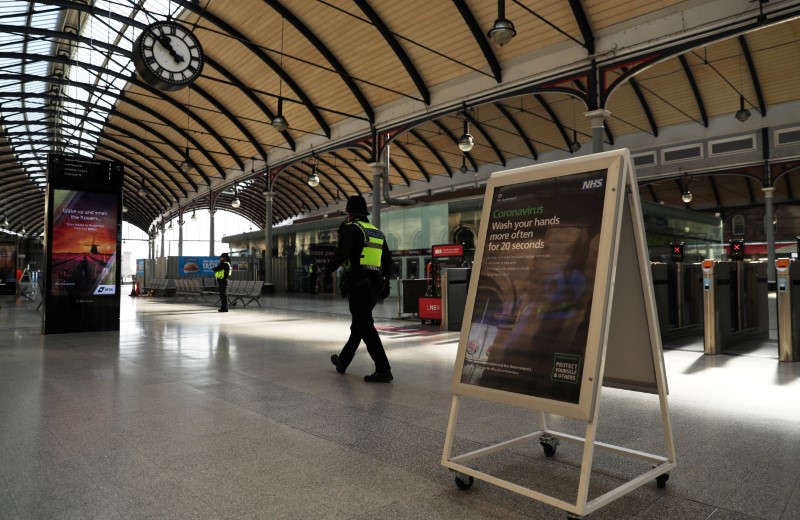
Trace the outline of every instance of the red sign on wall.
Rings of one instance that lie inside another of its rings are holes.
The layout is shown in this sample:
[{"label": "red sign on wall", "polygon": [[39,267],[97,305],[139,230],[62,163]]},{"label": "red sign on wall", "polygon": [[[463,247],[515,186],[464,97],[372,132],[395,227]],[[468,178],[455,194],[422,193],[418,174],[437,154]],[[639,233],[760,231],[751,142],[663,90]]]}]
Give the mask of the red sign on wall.
[{"label": "red sign on wall", "polygon": [[436,245],[432,246],[432,256],[436,258],[443,257],[462,257],[464,253],[463,252],[463,244],[446,244],[444,245]]}]

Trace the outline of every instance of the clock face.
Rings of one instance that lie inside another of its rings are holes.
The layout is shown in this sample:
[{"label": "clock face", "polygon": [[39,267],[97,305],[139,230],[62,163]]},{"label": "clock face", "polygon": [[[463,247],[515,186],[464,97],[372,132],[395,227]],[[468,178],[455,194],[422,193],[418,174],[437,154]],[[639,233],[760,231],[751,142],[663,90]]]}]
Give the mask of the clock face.
[{"label": "clock face", "polygon": [[192,83],[201,73],[204,62],[202,49],[198,40],[189,29],[178,23],[169,21],[163,21],[152,24],[144,29],[134,44],[133,55],[135,68],[142,78],[151,85],[161,90],[171,91],[178,90]]}]

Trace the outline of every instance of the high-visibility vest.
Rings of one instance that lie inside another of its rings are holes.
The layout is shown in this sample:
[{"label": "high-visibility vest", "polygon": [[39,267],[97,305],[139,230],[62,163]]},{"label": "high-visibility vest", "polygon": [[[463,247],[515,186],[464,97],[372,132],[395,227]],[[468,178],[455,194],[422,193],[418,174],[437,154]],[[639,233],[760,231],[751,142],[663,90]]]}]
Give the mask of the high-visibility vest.
[{"label": "high-visibility vest", "polygon": [[[370,223],[355,220],[347,224],[350,225],[356,225],[362,232],[364,236],[364,243],[358,267],[365,269],[379,271],[381,270],[381,260],[383,245],[385,241],[385,237],[381,231]],[[352,267],[349,260],[343,264],[344,269],[349,271]]]},{"label": "high-visibility vest", "polygon": [[[225,269],[221,269],[223,270],[216,271],[215,274],[215,278],[221,280],[225,278]],[[227,269],[230,274],[231,267],[231,264],[228,262],[223,262],[223,264],[227,266]]]}]

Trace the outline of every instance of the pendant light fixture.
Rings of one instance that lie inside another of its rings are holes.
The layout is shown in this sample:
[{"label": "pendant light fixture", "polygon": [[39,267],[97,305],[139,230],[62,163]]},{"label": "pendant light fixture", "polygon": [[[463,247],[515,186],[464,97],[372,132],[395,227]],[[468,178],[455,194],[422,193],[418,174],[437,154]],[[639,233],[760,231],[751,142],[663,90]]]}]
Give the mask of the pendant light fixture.
[{"label": "pendant light fixture", "polygon": [[749,110],[745,108],[745,99],[743,93],[742,68],[741,58],[739,61],[739,66],[740,86],[739,91],[740,103],[739,110],[735,114],[735,118],[739,121],[743,123],[749,119],[751,114]]},{"label": "pendant light fixture", "polygon": [[[186,145],[183,159],[180,165],[181,170],[183,173],[187,173],[193,169],[193,166],[190,160],[188,144],[188,137],[187,138]],[[190,123],[189,111],[191,106],[191,86],[188,90],[187,111],[187,120],[186,131],[188,136]]]},{"label": "pendant light fixture", "polygon": [[467,166],[466,165],[466,156],[464,155],[462,155],[462,164],[460,167],[460,171],[462,174],[466,174],[468,170]]},{"label": "pendant light fixture", "polygon": [[569,147],[572,153],[577,153],[581,149],[581,145],[577,138],[576,120],[575,111],[575,100],[576,99],[572,98],[573,126],[573,137]]},{"label": "pendant light fixture", "polygon": [[234,198],[232,202],[231,203],[231,207],[235,209],[240,207],[241,205],[241,201],[239,200],[238,193],[238,187],[234,185]]},{"label": "pendant light fixture", "polygon": [[190,218],[191,221],[196,222],[197,220],[196,213],[194,205],[193,207],[192,214]]},{"label": "pendant light fixture", "polygon": [[690,192],[689,187],[688,175],[684,173],[684,177],[685,181],[681,198],[684,203],[688,204],[692,201],[693,197],[692,193]]},{"label": "pendant light fixture", "polygon": [[502,46],[509,42],[516,35],[516,31],[512,22],[505,18],[505,0],[498,0],[498,16],[494,23],[493,27],[487,33],[487,35],[493,43]]},{"label": "pendant light fixture", "polygon": [[471,151],[473,149],[475,142],[473,136],[469,132],[469,126],[467,109],[465,105],[463,110],[459,112],[459,116],[463,121],[463,133],[458,142],[458,146],[461,151],[466,153]]},{"label": "pendant light fixture", "polygon": [[138,194],[143,197],[147,195],[147,190],[145,186],[145,182],[144,177],[142,177],[141,184],[138,190]]},{"label": "pendant light fixture", "polygon": [[317,167],[319,160],[315,153],[312,152],[312,171],[307,180],[307,184],[311,187],[314,188],[318,186],[320,182],[319,177],[317,173]]},{"label": "pendant light fixture", "polygon": [[[288,129],[289,125],[287,120],[282,113],[282,76],[279,74],[279,85],[278,110],[277,115],[273,118],[271,124],[277,131],[282,133]],[[282,16],[281,25],[281,40],[279,64],[281,72],[283,72],[282,64],[283,56],[284,26],[284,19]]]}]

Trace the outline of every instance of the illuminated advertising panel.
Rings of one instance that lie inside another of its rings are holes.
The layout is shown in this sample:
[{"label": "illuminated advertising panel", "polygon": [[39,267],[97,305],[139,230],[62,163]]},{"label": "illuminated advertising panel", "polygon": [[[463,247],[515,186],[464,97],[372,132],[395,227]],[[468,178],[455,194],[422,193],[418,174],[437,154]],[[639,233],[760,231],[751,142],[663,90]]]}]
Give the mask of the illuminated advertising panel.
[{"label": "illuminated advertising panel", "polygon": [[117,262],[117,195],[109,193],[94,193],[60,189],[53,189],[54,208],[53,229],[51,245],[51,296],[69,295],[73,300],[84,298],[111,296],[116,294]]},{"label": "illuminated advertising panel", "polygon": [[48,162],[46,249],[45,298],[43,318],[43,330],[45,334],[56,333],[119,330],[120,280],[120,245],[123,168],[121,164],[79,156],[49,154]]},{"label": "illuminated advertising panel", "polygon": [[9,242],[0,242],[0,294],[14,294],[16,291],[16,244]]}]

